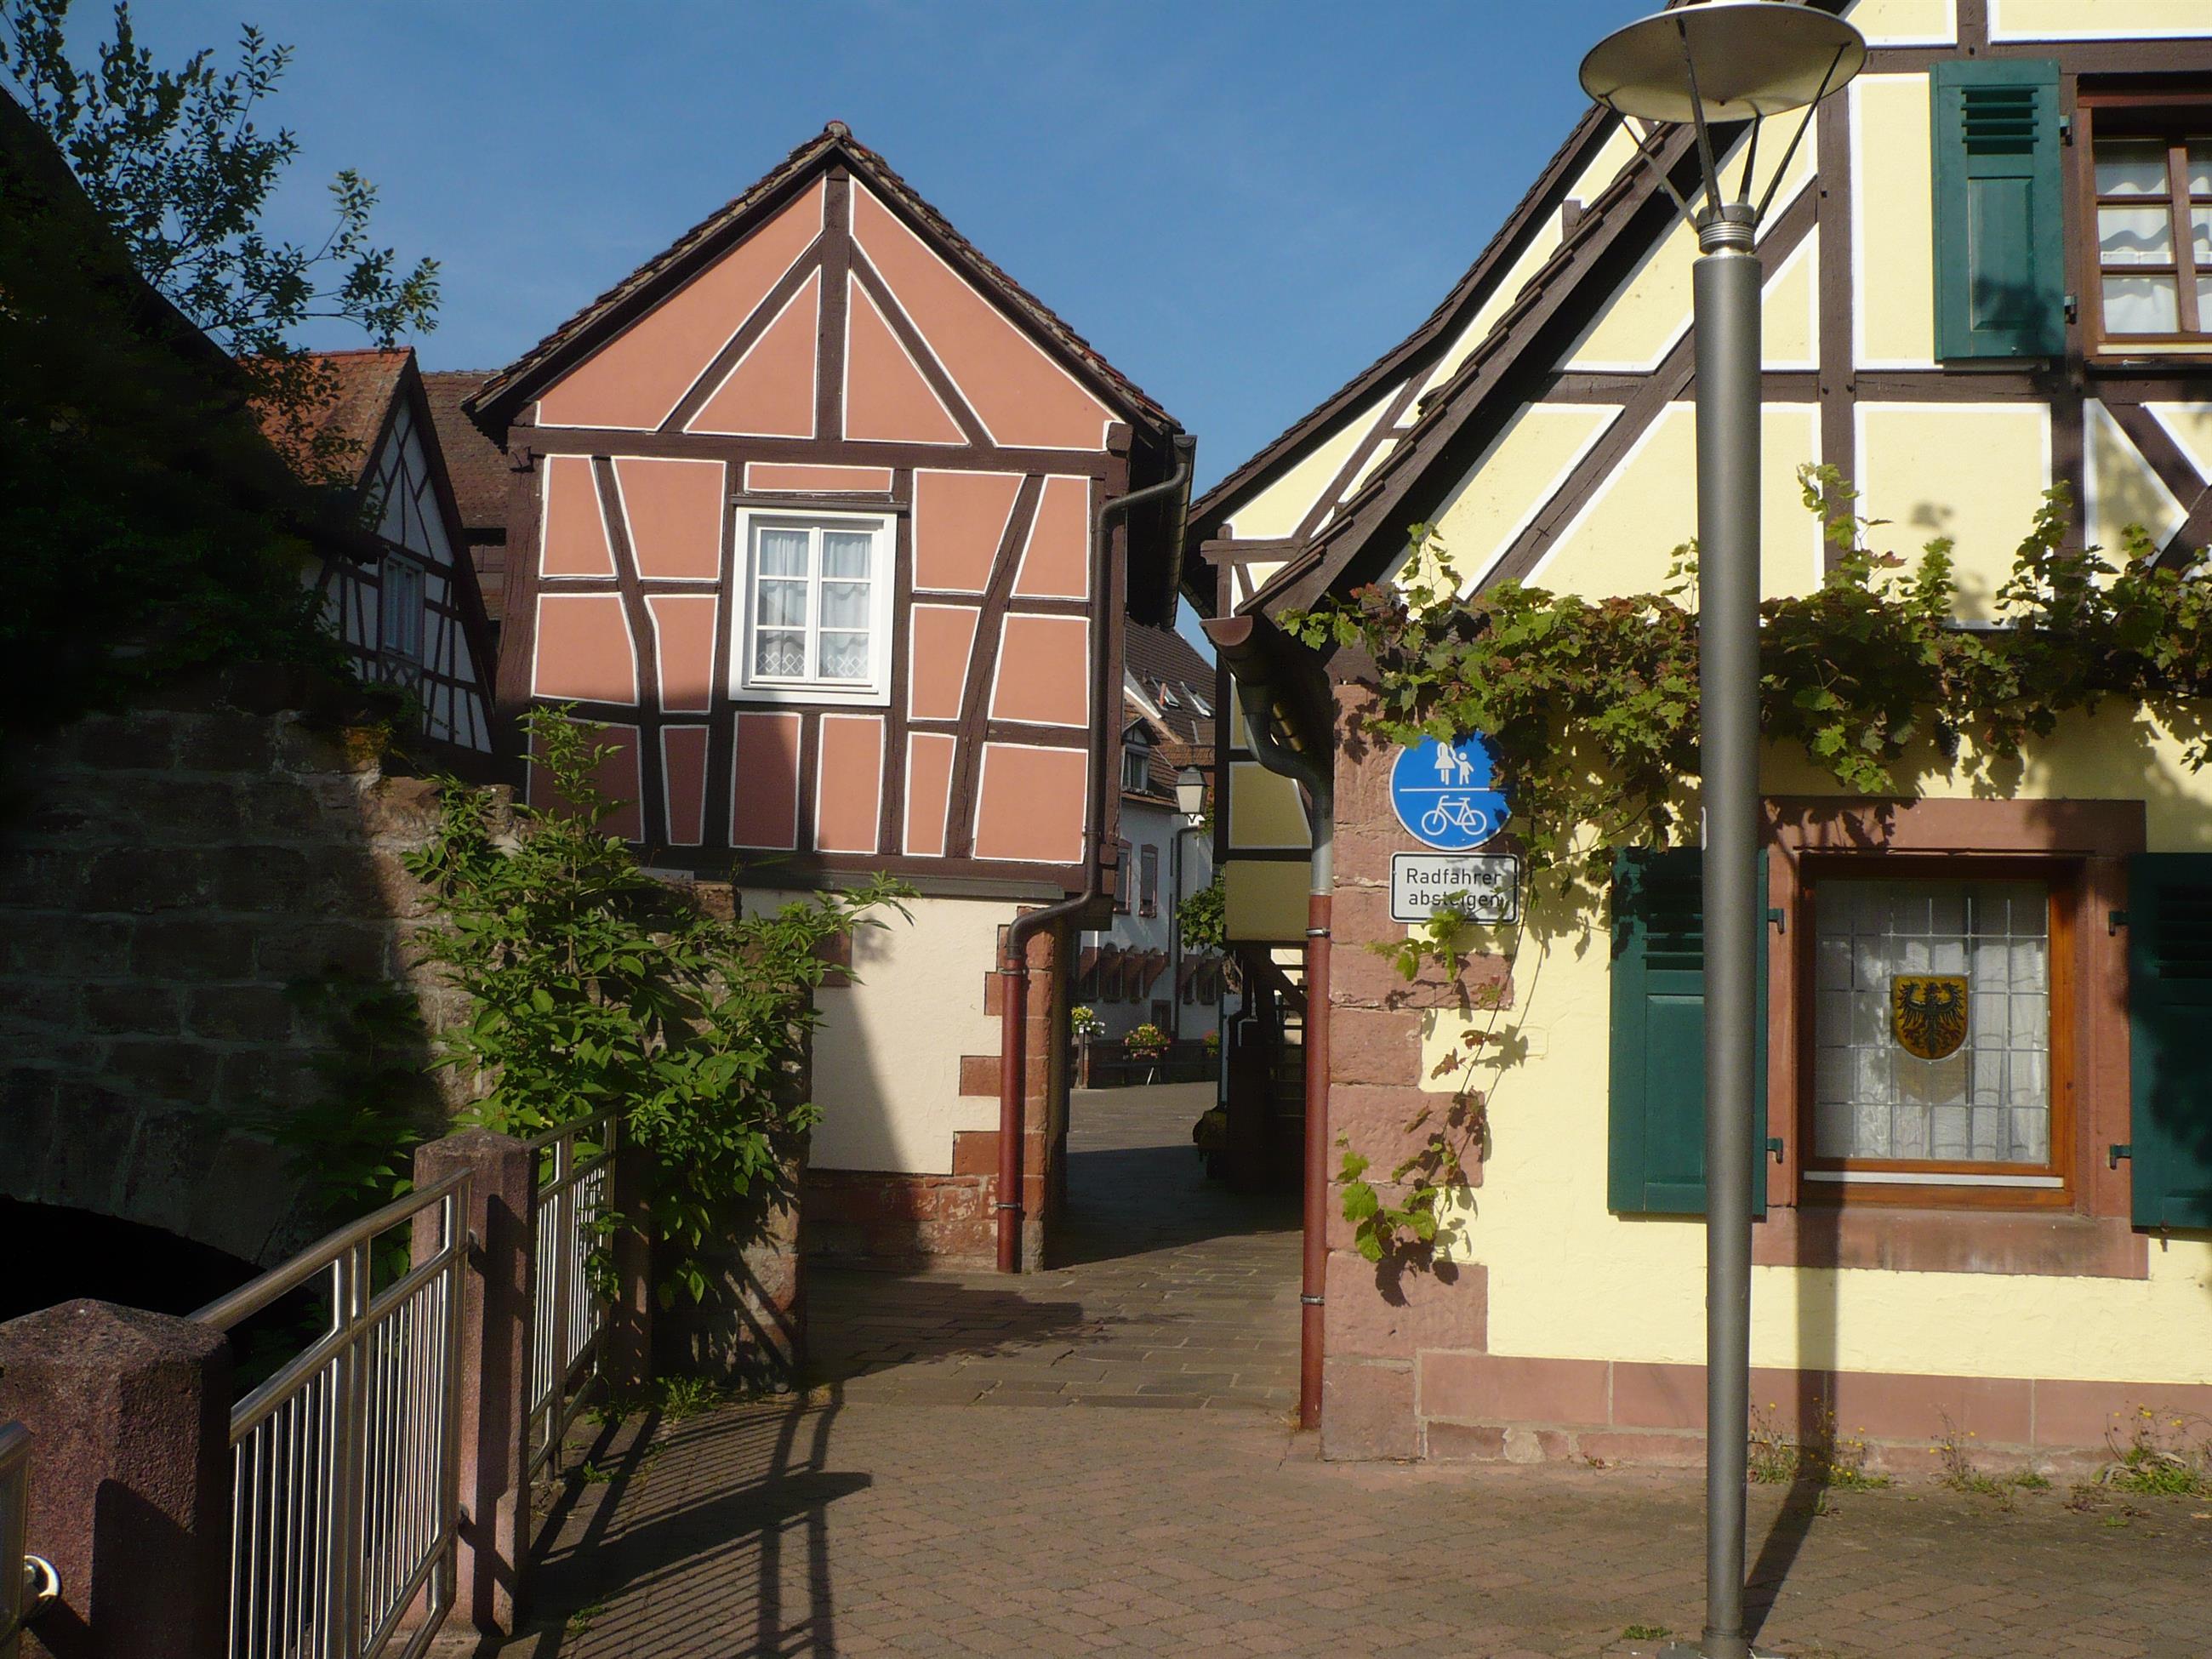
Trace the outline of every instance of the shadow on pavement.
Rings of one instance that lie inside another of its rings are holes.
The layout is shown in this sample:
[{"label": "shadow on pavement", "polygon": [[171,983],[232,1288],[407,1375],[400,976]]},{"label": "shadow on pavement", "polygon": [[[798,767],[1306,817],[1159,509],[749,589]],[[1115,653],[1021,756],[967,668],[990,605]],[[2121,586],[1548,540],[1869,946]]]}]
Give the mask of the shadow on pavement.
[{"label": "shadow on pavement", "polygon": [[741,1407],[678,1425],[648,1412],[629,1434],[611,1426],[585,1454],[585,1465],[605,1478],[569,1480],[540,1528],[541,1546],[560,1537],[588,1501],[589,1518],[541,1559],[534,1632],[478,1650],[509,1659],[554,1659],[562,1655],[738,1654],[799,1659],[836,1652],[829,1506],[874,1484],[870,1473],[830,1468],[830,1437],[841,1407],[834,1392],[826,1406],[795,1396],[782,1407]]}]

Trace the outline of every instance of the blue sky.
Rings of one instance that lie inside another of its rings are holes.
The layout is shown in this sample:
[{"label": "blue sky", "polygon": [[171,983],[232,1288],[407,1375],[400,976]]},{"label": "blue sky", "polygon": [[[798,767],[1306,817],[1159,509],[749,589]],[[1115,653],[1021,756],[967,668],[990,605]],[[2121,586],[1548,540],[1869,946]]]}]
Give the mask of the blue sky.
[{"label": "blue sky", "polygon": [[[276,216],[295,236],[320,231],[328,175],[352,165],[380,187],[380,238],[443,262],[442,320],[418,345],[431,368],[498,367],[836,118],[1198,435],[1200,486],[1220,477],[1417,324],[1479,250],[1582,108],[1574,69],[1587,46],[1656,0],[1316,3],[1305,0],[1071,4],[1057,0],[783,0],[783,3],[488,3],[469,0],[140,0],[139,32],[166,59],[201,44],[228,48],[243,20],[298,51],[268,118],[297,131],[304,146]],[[101,0],[76,0],[78,43],[106,27]]]}]

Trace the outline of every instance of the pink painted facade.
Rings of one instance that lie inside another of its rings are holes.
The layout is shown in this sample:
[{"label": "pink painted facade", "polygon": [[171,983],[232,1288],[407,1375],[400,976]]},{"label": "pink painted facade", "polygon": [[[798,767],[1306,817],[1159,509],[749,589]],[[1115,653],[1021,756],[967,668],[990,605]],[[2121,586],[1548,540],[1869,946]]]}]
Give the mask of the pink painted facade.
[{"label": "pink painted facade", "polygon": [[1118,684],[1124,612],[1170,606],[1174,568],[1158,516],[1093,535],[1100,507],[1171,467],[1174,424],[958,236],[873,155],[833,130],[479,392],[470,408],[515,465],[501,702],[559,702],[639,733],[617,780],[653,855],[708,868],[745,849],[778,848],[819,876],[855,860],[907,874],[1079,889],[1112,836],[1115,793],[1091,738],[1097,685]]}]

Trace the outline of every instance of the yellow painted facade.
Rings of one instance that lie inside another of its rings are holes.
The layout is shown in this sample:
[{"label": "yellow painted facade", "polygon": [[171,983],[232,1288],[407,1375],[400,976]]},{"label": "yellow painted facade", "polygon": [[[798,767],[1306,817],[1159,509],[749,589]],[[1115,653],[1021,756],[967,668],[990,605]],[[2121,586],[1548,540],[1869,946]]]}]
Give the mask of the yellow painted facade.
[{"label": "yellow painted facade", "polygon": [[2201,0],[1990,0],[1990,24],[1992,40],[2019,41],[2112,39],[2135,37],[2186,38],[2212,36],[2212,21]]},{"label": "yellow painted facade", "polygon": [[1855,360],[1861,368],[1932,368],[1935,361],[1932,155],[1928,77],[1923,74],[1863,75],[1848,88],[1852,131]]},{"label": "yellow painted facade", "polygon": [[1223,866],[1224,923],[1230,939],[1246,943],[1303,943],[1307,927],[1310,871],[1308,860],[1240,860],[1228,861]]},{"label": "yellow painted facade", "polygon": [[[1491,1153],[1472,1204],[1456,1217],[1454,1259],[1487,1264],[1491,1352],[1694,1364],[1703,1361],[1704,1228],[1698,1219],[1614,1216],[1606,1206],[1610,975],[1607,919],[1539,910],[1515,968],[1516,1009],[1498,1028],[1527,1039],[1531,1057],[1505,1073],[1481,1074],[1490,1091]],[[1753,1271],[1753,1364],[1941,1375],[1988,1375],[2166,1383],[2212,1382],[2212,1239],[2152,1240],[2147,1279],[1760,1267]],[[2145,799],[2152,851],[2212,850],[2212,774],[2190,774],[2174,738],[2149,718],[2119,710],[2071,722],[2031,756],[2012,799]],[[1929,769],[1917,779],[1917,793],[1933,798],[1974,796],[2000,786],[1969,764],[1957,774]],[[1774,793],[1824,793],[1802,757],[1772,753],[1765,784]],[[1462,1023],[1454,1015],[1432,1017],[1424,1039],[1424,1076],[1458,1043]]]},{"label": "yellow painted facade", "polygon": [[1494,442],[1434,520],[1456,569],[1470,583],[1481,580],[1620,412],[1618,408],[1601,405],[1537,404],[1523,409]]},{"label": "yellow painted facade", "polygon": [[2051,479],[2051,412],[2042,404],[1862,404],[1856,408],[1858,467],[1862,513],[1890,522],[1873,533],[1877,544],[1911,557],[1932,538],[1954,538],[1960,617],[1975,621],[1989,617],[1990,598],[2010,574],[2014,552]]},{"label": "yellow painted facade", "polygon": [[1370,404],[1306,455],[1237,512],[1232,523],[1234,534],[1241,539],[1267,539],[1288,537],[1297,530],[1321,494],[1342,469],[1363,438],[1382,416],[1388,404],[1387,397]]},{"label": "yellow painted facade", "polygon": [[1953,44],[1957,37],[1956,0],[1857,0],[1846,15],[1873,46],[1899,46]]},{"label": "yellow painted facade", "polygon": [[2087,539],[2117,554],[2129,526],[2140,526],[2160,546],[2185,523],[2186,512],[2102,403],[2092,398],[2086,405],[2084,441],[2085,497],[2081,506]]},{"label": "yellow painted facade", "polygon": [[[1584,372],[1649,370],[1687,332],[1691,314],[1691,272],[1697,253],[1696,231],[1678,220],[1624,282],[1617,293],[1568,353],[1561,368]],[[1768,232],[1814,174],[1816,145],[1809,141],[1790,156],[1765,228]],[[1770,188],[1782,157],[1771,144],[1761,155],[1753,182],[1754,200]],[[1732,190],[1741,171],[1741,145],[1725,155],[1721,166]]]},{"label": "yellow painted facade", "polygon": [[2212,478],[2212,402],[2196,403],[2149,403],[2145,406],[2202,476]]},{"label": "yellow painted facade", "polygon": [[[1685,483],[1694,477],[1696,417],[1693,404],[1672,404],[1599,485],[1528,578],[1532,585],[1593,596],[1657,591],[1665,585],[1674,550],[1695,537],[1695,503]],[[1770,404],[1762,412],[1762,590],[1765,598],[1802,593],[1818,586],[1823,568],[1818,523],[1803,505],[1797,467],[1819,459],[1818,410],[1808,405]]]}]

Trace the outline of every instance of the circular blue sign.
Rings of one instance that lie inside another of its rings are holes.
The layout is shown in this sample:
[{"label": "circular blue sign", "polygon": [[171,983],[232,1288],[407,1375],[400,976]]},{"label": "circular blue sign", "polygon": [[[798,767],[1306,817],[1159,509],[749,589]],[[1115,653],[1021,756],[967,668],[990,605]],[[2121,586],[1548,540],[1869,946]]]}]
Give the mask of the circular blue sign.
[{"label": "circular blue sign", "polygon": [[1494,760],[1488,744],[1480,734],[1471,734],[1450,744],[1430,738],[1398,753],[1391,775],[1391,802],[1404,830],[1428,846],[1447,852],[1467,851],[1483,845],[1501,832],[1510,814],[1506,797],[1493,787]]}]

